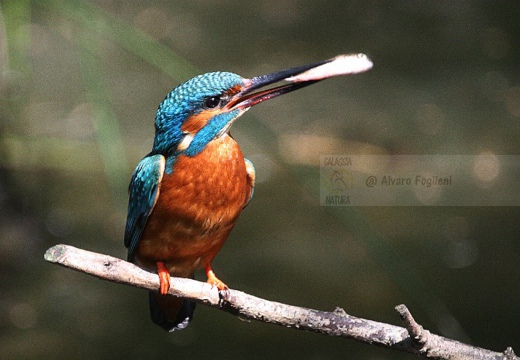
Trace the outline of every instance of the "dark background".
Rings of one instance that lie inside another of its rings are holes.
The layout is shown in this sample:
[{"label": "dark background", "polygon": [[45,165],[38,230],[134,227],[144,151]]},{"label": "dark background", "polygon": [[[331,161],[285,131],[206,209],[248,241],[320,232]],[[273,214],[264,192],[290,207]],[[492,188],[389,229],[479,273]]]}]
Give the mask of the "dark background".
[{"label": "dark background", "polygon": [[199,305],[192,324],[184,331],[168,335],[150,322],[145,291],[102,281],[43,262],[45,249],[60,242],[122,258],[127,257],[122,241],[127,205],[126,189],[134,166],[152,147],[154,113],[167,92],[184,80],[206,71],[227,70],[249,77],[328,58],[338,54],[364,52],[372,58],[376,67],[366,74],[333,79],[255,107],[236,123],[231,131],[257,170],[256,194],[214,263],[215,272],[231,287],[272,300],[323,310],[343,307],[348,314],[400,325],[393,306],[405,302],[420,323],[435,333],[501,352],[509,345],[520,351],[519,207],[321,207],[319,200],[319,156],[379,150],[392,154],[519,154],[520,84],[518,66],[520,58],[520,7],[512,2],[460,1],[227,1],[152,1],[139,4],[127,1],[37,1],[12,0],[0,2],[0,212],[0,359],[222,358],[411,359],[416,357],[346,340],[245,321]]}]

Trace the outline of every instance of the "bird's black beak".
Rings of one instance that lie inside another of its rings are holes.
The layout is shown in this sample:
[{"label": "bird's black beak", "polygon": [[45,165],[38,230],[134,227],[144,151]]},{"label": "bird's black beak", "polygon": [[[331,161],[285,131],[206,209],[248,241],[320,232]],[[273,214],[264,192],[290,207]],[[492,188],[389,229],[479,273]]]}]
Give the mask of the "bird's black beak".
[{"label": "bird's black beak", "polygon": [[[235,109],[246,110],[255,105],[264,101],[296,90],[333,76],[357,73],[369,70],[372,66],[372,63],[365,54],[356,54],[354,55],[340,55],[333,58],[318,62],[297,67],[287,69],[268,74],[255,77],[251,79],[244,79],[245,84],[243,89],[239,93],[235,94],[228,105],[228,109]],[[253,91],[283,80],[289,82],[280,86],[263,90],[258,92]]]}]

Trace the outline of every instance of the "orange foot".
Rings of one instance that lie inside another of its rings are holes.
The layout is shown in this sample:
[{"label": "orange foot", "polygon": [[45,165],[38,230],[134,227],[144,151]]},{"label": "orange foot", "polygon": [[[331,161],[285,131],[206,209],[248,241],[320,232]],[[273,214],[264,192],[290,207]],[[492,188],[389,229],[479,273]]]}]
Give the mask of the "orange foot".
[{"label": "orange foot", "polygon": [[164,295],[168,294],[169,289],[170,285],[170,276],[169,272],[165,266],[163,262],[157,262],[156,265],[157,265],[159,280],[160,278],[160,294]]},{"label": "orange foot", "polygon": [[206,274],[208,279],[207,278],[207,283],[215,287],[220,291],[228,290],[229,289],[227,285],[219,279],[217,278],[212,269],[210,265],[208,265],[204,267],[204,269]]}]

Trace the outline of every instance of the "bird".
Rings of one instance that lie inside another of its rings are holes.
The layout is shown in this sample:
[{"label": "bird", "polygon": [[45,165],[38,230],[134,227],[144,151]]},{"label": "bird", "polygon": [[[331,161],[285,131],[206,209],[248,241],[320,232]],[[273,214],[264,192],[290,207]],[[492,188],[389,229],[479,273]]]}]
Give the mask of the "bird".
[{"label": "bird", "polygon": [[[195,307],[194,302],[169,295],[170,277],[193,278],[196,270],[203,268],[207,277],[207,282],[222,292],[229,287],[215,275],[211,262],[224,244],[243,210],[252,198],[255,184],[255,170],[253,164],[245,158],[238,144],[230,133],[231,126],[250,108],[265,101],[315,83],[325,78],[340,74],[332,64],[339,63],[337,58],[279,71],[249,79],[230,72],[219,71],[202,74],[184,82],[169,92],[158,108],[155,118],[155,134],[152,149],[138,164],[131,176],[124,244],[128,251],[128,260],[142,268],[158,274],[160,284],[159,291],[149,291],[149,305],[152,321],[168,332],[185,329],[192,318]],[[259,89],[283,80],[288,83],[263,90]]]}]

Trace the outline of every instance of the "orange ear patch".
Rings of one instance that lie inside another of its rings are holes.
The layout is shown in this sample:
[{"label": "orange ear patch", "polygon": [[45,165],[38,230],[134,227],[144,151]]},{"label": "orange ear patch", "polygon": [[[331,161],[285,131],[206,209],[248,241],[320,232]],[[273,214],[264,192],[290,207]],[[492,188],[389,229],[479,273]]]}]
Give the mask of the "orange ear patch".
[{"label": "orange ear patch", "polygon": [[220,109],[213,109],[209,110],[204,110],[194,115],[192,115],[185,121],[181,127],[181,130],[184,132],[195,134],[205,126],[208,122],[208,121],[219,113]]},{"label": "orange ear patch", "polygon": [[[201,111],[196,114],[189,116],[187,120],[183,124],[181,127],[181,130],[186,133],[190,133],[195,134],[200,130],[207,124],[210,119],[222,112],[227,111],[225,107],[223,108],[218,107],[214,109],[205,109]],[[238,84],[225,92],[222,96],[232,97],[241,91],[243,87]]]}]

